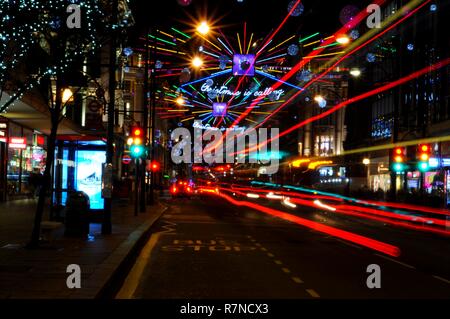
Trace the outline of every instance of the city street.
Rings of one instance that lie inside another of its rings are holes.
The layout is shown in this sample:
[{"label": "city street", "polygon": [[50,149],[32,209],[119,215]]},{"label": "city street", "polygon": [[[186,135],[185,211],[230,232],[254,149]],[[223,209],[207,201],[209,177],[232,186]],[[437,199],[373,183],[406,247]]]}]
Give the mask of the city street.
[{"label": "city street", "polygon": [[[300,311],[300,304],[311,304],[314,310],[348,308],[346,303],[367,301],[373,310],[385,300],[399,305],[402,300],[436,299],[441,303],[450,301],[450,36],[450,0],[51,0],[0,0],[0,300],[35,299],[66,301],[88,299],[123,306],[139,304],[166,312],[161,318],[212,317],[261,314],[262,305],[270,306],[267,317],[288,318],[279,311]],[[436,309],[418,302],[408,309]],[[238,312],[226,312],[232,300]],[[335,306],[321,307],[331,301]]]},{"label": "city street", "polygon": [[[282,298],[286,299],[307,298],[447,298],[450,292],[450,282],[435,277],[450,278],[449,255],[450,243],[443,238],[418,234],[414,232],[393,229],[380,223],[362,223],[302,208],[295,212],[334,226],[340,227],[380,239],[389,238],[389,242],[399,246],[404,256],[396,259],[296,225],[266,215],[255,210],[236,207],[214,197],[202,200],[196,199],[184,199],[168,200],[169,208],[152,229],[152,234],[117,297],[122,298],[192,299],[225,298]],[[381,268],[381,289],[369,289],[366,284],[367,275],[366,269],[369,264],[378,264]]]}]

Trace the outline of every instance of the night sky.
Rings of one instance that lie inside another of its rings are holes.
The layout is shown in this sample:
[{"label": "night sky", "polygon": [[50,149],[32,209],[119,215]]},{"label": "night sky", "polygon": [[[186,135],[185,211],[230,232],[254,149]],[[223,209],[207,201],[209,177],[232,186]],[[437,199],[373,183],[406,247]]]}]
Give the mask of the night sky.
[{"label": "night sky", "polygon": [[[225,34],[232,34],[243,31],[243,23],[247,22],[248,33],[255,32],[257,36],[263,37],[280,24],[288,13],[288,5],[291,0],[245,0],[241,2],[234,0],[193,0],[189,6],[185,7],[178,4],[176,0],[155,1],[143,0],[135,0],[130,3],[136,22],[134,34],[140,34],[147,28],[148,24],[153,24],[161,28],[176,27],[186,31],[186,23],[204,20],[212,21],[214,26],[219,26]],[[342,26],[338,15],[345,6],[354,5],[361,10],[371,1],[331,0],[303,0],[305,10],[301,16],[290,18],[280,32],[281,35],[302,34],[307,35],[316,32],[333,32]]]}]

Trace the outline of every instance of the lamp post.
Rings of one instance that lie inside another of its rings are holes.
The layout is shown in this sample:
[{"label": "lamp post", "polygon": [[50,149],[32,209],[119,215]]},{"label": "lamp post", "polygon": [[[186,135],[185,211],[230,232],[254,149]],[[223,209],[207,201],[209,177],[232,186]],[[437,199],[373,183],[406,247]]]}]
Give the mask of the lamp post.
[{"label": "lamp post", "polygon": [[363,164],[366,165],[367,171],[367,185],[370,191],[371,186],[370,188],[370,166],[371,162],[369,158],[364,158],[363,160]]}]

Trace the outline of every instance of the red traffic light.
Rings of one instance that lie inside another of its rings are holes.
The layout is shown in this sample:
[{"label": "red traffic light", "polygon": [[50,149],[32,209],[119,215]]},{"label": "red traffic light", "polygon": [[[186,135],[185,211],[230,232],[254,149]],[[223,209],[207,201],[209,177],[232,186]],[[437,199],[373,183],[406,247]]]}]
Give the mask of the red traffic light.
[{"label": "red traffic light", "polygon": [[150,167],[151,171],[156,172],[157,170],[158,172],[160,168],[160,164],[158,162],[154,161],[152,163],[151,161]]},{"label": "red traffic light", "polygon": [[141,127],[132,127],[131,132],[131,136],[134,137],[141,137],[143,135],[143,131]]},{"label": "red traffic light", "polygon": [[420,151],[426,153],[427,153],[431,150],[430,149],[429,145],[425,144],[424,144],[420,146]]},{"label": "red traffic light", "polygon": [[405,150],[403,149],[405,148],[399,147],[398,147],[394,149],[394,154],[397,155],[404,155]]}]

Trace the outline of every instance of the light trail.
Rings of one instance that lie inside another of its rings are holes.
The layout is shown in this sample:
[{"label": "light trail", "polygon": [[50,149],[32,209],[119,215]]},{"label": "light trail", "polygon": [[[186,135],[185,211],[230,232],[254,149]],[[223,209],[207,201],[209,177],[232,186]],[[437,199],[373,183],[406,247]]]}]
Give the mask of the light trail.
[{"label": "light trail", "polygon": [[238,206],[243,206],[251,208],[267,214],[314,230],[320,232],[355,243],[362,246],[375,250],[394,257],[399,257],[401,253],[400,249],[396,246],[350,232],[316,222],[306,219],[274,209],[250,202],[236,200],[229,196],[219,192],[217,195],[223,198],[232,204]]}]

